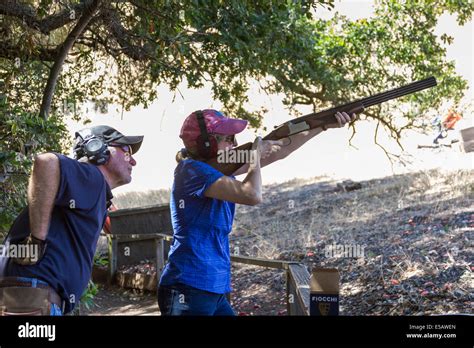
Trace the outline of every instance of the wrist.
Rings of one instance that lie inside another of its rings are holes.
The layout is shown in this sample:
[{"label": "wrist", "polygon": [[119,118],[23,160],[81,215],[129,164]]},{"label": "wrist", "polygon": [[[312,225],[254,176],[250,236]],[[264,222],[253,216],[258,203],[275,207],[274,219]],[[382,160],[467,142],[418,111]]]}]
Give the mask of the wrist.
[{"label": "wrist", "polygon": [[260,167],[260,156],[256,149],[251,151],[249,166],[249,171],[254,170]]},{"label": "wrist", "polygon": [[248,173],[254,173],[260,171],[260,163],[251,163],[250,162],[249,167]]},{"label": "wrist", "polygon": [[44,241],[47,237],[47,231],[43,232],[41,231],[42,232],[35,231],[31,231],[31,233],[30,233],[33,238]]},{"label": "wrist", "polygon": [[26,249],[26,254],[12,258],[13,262],[20,265],[25,266],[29,266],[37,264],[43,257],[45,253],[47,246],[47,242],[43,240],[39,239],[35,237],[31,233],[23,240],[18,244],[23,245]]}]

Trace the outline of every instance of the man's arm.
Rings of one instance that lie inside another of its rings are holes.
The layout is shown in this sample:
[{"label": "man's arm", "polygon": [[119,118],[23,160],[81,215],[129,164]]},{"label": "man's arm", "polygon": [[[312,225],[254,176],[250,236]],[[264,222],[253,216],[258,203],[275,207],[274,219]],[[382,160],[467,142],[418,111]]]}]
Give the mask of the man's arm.
[{"label": "man's arm", "polygon": [[32,174],[30,178],[28,189],[29,216],[30,220],[30,227],[32,236],[42,240],[46,239],[50,223],[51,216],[59,186],[60,178],[60,166],[58,157],[50,152],[36,156],[35,159]]}]

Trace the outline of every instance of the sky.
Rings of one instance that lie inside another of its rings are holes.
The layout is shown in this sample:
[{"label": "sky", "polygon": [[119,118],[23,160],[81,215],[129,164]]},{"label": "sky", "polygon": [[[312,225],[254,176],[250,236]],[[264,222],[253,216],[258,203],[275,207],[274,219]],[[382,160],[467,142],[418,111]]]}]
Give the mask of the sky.
[{"label": "sky", "polygon": [[[358,125],[357,134],[352,143],[356,148],[349,146],[348,141],[352,133],[348,128],[331,130],[318,135],[289,157],[262,169],[263,184],[282,182],[296,178],[307,178],[324,175],[339,180],[363,180],[406,172],[438,167],[448,170],[462,168],[474,169],[474,153],[467,154],[462,152],[457,148],[446,150],[435,150],[417,149],[417,144],[431,144],[433,137],[410,132],[402,141],[411,164],[406,167],[392,166],[382,150],[373,141],[375,124],[361,120]],[[134,168],[132,183],[114,190],[115,194],[130,191],[145,191],[153,189],[167,189],[171,187],[176,163],[174,158],[176,153],[183,145],[178,135],[183,121],[194,110],[210,108],[218,109],[222,106],[220,102],[213,100],[210,85],[198,90],[189,90],[183,83],[179,88],[182,95],[170,92],[166,86],[159,87],[158,99],[147,109],[136,107],[128,112],[117,111],[110,105],[108,114],[88,113],[93,125],[108,124],[126,135],[145,135],[141,150],[134,156],[138,165]],[[474,25],[472,21],[459,28],[454,17],[446,14],[440,18],[436,33],[445,32],[454,37],[454,43],[448,47],[447,58],[455,61],[457,72],[469,81],[470,88],[470,97],[474,98],[473,75],[474,68],[473,44]],[[283,106],[281,96],[269,96],[252,90],[250,96],[250,105],[255,108],[266,107],[269,111],[263,124],[269,129],[290,119],[288,112]],[[366,18],[373,13],[373,1],[344,0],[335,2],[334,12],[319,9],[318,14],[321,18],[330,18],[335,11],[354,19]],[[262,133],[246,130],[237,137],[240,144],[253,140],[256,135],[266,135]],[[459,122],[456,129],[461,129],[474,126],[473,115],[465,115],[464,119]],[[379,142],[391,150],[397,151],[395,144],[386,137],[381,136]],[[84,127],[81,123],[68,121],[68,128],[73,132]],[[301,107],[303,115],[313,110]]]}]

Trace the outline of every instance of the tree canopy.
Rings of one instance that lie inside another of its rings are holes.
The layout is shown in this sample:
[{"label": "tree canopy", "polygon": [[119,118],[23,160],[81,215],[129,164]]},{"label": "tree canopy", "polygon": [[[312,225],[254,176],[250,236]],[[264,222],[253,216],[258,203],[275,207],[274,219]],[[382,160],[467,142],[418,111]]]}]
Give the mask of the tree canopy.
[{"label": "tree canopy", "polygon": [[473,2],[445,0],[380,0],[376,2],[375,13],[370,18],[353,21],[336,13],[329,21],[318,18],[318,12],[325,7],[331,10],[334,0],[259,0],[255,1],[237,0],[3,0],[0,4],[0,82],[2,97],[0,147],[4,170],[14,167],[13,159],[25,154],[24,144],[33,146],[32,152],[59,147],[66,132],[60,120],[71,110],[77,118],[83,117],[80,106],[89,99],[100,105],[111,103],[122,105],[125,110],[136,105],[146,106],[158,99],[157,86],[165,84],[175,91],[184,80],[190,88],[201,88],[206,82],[212,85],[213,97],[223,103],[225,113],[248,119],[253,127],[260,127],[266,110],[247,110],[250,83],[257,81],[261,89],[270,94],[282,93],[289,110],[300,104],[311,105],[315,111],[435,75],[440,85],[436,88],[367,110],[362,117],[372,119],[386,129],[394,139],[399,140],[404,129],[423,128],[423,119],[434,114],[445,100],[456,106],[465,93],[467,82],[455,72],[454,62],[446,60],[446,47],[453,39],[445,34],[437,37],[433,31],[442,13],[454,13],[460,26],[470,20],[474,7]]},{"label": "tree canopy", "polygon": [[[0,42],[1,72],[9,100],[28,111],[38,114],[45,91],[48,78],[66,43],[82,20],[88,22],[77,34],[62,66],[54,100],[55,111],[62,108],[65,99],[78,105],[89,99],[122,105],[127,109],[135,105],[148,105],[157,98],[157,85],[166,83],[172,91],[184,80],[193,88],[201,88],[206,81],[212,82],[214,97],[222,102],[229,114],[245,116],[258,128],[265,113],[245,110],[250,80],[261,81],[263,89],[270,93],[285,93],[287,105],[309,104],[318,109],[433,75],[438,79],[440,87],[412,100],[411,112],[402,115],[408,120],[407,127],[413,126],[414,116],[439,106],[443,98],[459,102],[467,83],[455,73],[454,63],[446,61],[444,44],[453,39],[445,35],[438,38],[433,32],[440,15],[446,12],[455,13],[461,25],[471,18],[474,4],[464,1],[410,1],[378,0],[374,17],[353,22],[337,14],[330,20],[316,19],[322,6],[333,7],[333,1],[197,1],[92,0],[74,1],[23,1],[7,0],[0,4],[2,38]],[[382,114],[378,110],[366,115],[376,119],[398,136],[401,129],[391,122],[389,109]]]}]

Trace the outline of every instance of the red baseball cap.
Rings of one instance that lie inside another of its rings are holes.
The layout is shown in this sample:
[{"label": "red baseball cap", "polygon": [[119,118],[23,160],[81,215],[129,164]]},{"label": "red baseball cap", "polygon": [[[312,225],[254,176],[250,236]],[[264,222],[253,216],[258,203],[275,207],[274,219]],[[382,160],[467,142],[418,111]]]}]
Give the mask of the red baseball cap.
[{"label": "red baseball cap", "polygon": [[[209,134],[234,135],[243,131],[247,125],[247,121],[245,120],[229,118],[217,110],[211,109],[206,109],[201,111],[203,112],[206,129]],[[181,128],[180,137],[183,141],[186,148],[191,148],[196,146],[196,141],[201,133],[195,112],[192,112],[185,120]]]}]

